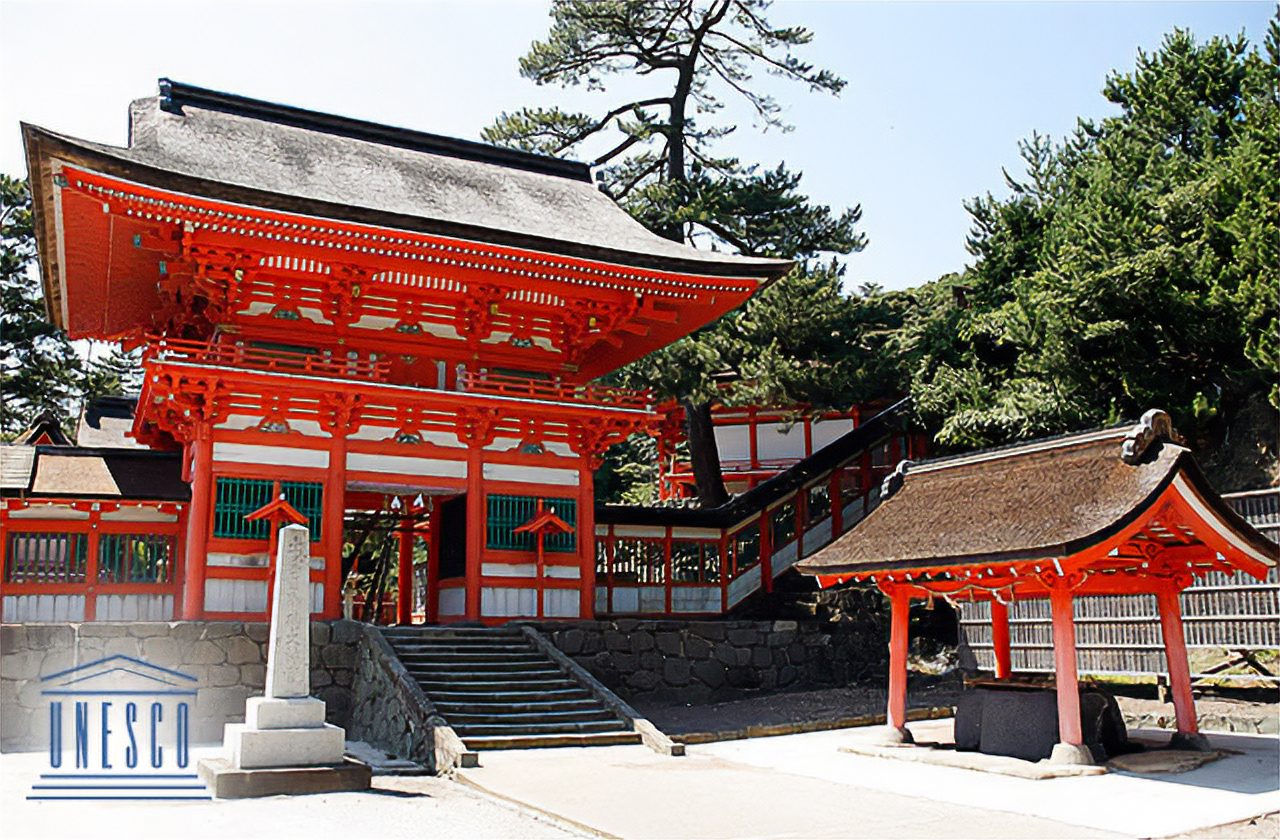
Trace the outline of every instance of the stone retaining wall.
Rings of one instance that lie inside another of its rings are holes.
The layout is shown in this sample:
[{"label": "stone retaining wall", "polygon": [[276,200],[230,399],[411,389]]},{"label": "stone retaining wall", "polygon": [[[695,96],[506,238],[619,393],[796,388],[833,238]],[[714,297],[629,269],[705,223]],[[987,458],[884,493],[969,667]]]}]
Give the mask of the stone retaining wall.
[{"label": "stone retaining wall", "polygon": [[886,629],[876,616],[867,616],[865,620],[845,622],[624,620],[537,624],[554,645],[588,669],[594,676],[627,699],[696,702],[733,698],[755,690],[820,687],[884,681],[887,666]]},{"label": "stone retaining wall", "polygon": [[[196,744],[221,742],[224,723],[243,722],[246,698],[263,692],[269,625],[263,622],[102,622],[75,624],[0,625],[0,752],[43,749],[48,745],[48,705],[40,693],[39,678],[116,654],[140,658],[151,664],[184,672],[198,678],[198,688],[192,716],[191,741]],[[311,693],[326,702],[328,722],[348,727],[353,705],[353,685],[359,627],[355,622],[343,620],[311,623]]]}]

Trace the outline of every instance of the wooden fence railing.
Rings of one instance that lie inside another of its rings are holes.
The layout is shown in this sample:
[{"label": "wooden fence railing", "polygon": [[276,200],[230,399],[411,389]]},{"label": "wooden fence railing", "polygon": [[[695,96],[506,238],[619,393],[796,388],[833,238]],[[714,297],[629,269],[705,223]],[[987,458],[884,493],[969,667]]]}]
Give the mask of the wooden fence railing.
[{"label": "wooden fence railing", "polygon": [[[1280,684],[1276,661],[1280,653],[1280,576],[1274,568],[1265,581],[1215,572],[1200,578],[1181,595],[1187,641],[1194,677],[1232,682],[1261,681]],[[1075,599],[1080,673],[1105,675],[1158,676],[1167,674],[1157,609],[1154,596],[1102,596]],[[1047,601],[1017,601],[1009,607],[1013,670],[1050,673],[1053,669],[1051,620]],[[1223,495],[1224,499],[1251,524],[1272,539],[1280,538],[1280,487]],[[989,604],[963,603],[958,605],[962,633],[981,668],[994,669]]]}]

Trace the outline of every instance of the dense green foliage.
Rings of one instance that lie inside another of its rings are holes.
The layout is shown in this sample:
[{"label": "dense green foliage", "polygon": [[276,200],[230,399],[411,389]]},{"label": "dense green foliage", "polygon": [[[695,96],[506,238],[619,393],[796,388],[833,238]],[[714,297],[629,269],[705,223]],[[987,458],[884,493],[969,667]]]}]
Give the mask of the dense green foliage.
[{"label": "dense green foliage", "polygon": [[1074,429],[1134,416],[1151,407],[1166,407],[1189,432],[1203,432],[1257,391],[1267,389],[1276,403],[1280,172],[1280,113],[1277,106],[1277,31],[1274,22],[1263,53],[1250,48],[1243,38],[1215,38],[1199,44],[1188,31],[1174,31],[1154,54],[1139,53],[1134,71],[1110,75],[1103,93],[1120,113],[1099,121],[1081,121],[1074,135],[1056,146],[1037,135],[1021,145],[1027,176],[1006,178],[1011,195],[1000,200],[987,195],[968,204],[974,226],[968,246],[976,259],[971,269],[919,292],[919,303],[897,343],[922,417],[945,446],[966,448]]},{"label": "dense green foliage", "polygon": [[0,439],[8,439],[25,430],[41,413],[52,412],[68,425],[84,399],[101,394],[121,394],[138,387],[140,374],[136,357],[111,346],[84,359],[61,332],[47,320],[35,265],[36,250],[32,224],[31,199],[25,181],[0,175],[0,394],[4,395],[0,410]]}]

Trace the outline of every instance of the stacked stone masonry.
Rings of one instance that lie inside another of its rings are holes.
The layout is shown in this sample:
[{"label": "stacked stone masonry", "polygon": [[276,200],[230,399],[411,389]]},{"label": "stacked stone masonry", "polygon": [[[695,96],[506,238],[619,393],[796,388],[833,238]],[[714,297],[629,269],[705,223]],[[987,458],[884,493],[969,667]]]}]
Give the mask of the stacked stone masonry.
[{"label": "stacked stone masonry", "polygon": [[652,700],[692,703],[732,698],[757,690],[800,689],[883,681],[887,658],[884,629],[879,621],[830,623],[795,621],[682,621],[621,619],[567,624],[544,623],[537,627],[562,651],[576,660],[604,683],[630,701]]},{"label": "stacked stone masonry", "polygon": [[[117,654],[140,658],[152,664],[184,672],[199,680],[192,718],[191,742],[201,744],[221,742],[223,724],[243,722],[246,698],[263,693],[269,625],[263,622],[229,622],[185,622],[0,625],[0,752],[46,749],[49,725],[46,700],[40,696],[40,677]],[[327,721],[344,728],[350,725],[359,625],[348,620],[329,623],[311,623],[311,694],[325,701]]]}]

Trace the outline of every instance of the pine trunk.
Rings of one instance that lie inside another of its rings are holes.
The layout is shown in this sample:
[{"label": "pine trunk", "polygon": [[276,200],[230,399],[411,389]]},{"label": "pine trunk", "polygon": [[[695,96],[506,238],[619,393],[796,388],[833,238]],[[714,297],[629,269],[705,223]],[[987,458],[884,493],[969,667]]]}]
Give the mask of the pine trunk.
[{"label": "pine trunk", "polygon": [[686,427],[691,464],[698,492],[700,507],[708,508],[717,507],[728,501],[728,494],[724,483],[711,413],[711,404],[707,402],[692,403],[685,401]]}]

